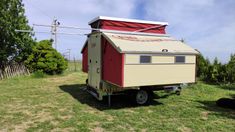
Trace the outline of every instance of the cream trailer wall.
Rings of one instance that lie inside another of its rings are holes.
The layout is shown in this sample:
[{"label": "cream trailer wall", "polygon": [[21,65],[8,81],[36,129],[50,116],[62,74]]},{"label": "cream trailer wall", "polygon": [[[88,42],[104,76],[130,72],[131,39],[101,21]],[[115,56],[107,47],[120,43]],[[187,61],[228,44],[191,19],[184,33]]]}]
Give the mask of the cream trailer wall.
[{"label": "cream trailer wall", "polygon": [[[194,55],[173,55],[151,54],[125,54],[124,76],[124,87],[142,86],[153,85],[175,84],[180,83],[193,83],[195,82],[196,60],[196,56]],[[151,61],[149,62],[141,62],[141,56],[150,56],[147,61]],[[183,62],[177,62],[176,57],[183,58]]]}]

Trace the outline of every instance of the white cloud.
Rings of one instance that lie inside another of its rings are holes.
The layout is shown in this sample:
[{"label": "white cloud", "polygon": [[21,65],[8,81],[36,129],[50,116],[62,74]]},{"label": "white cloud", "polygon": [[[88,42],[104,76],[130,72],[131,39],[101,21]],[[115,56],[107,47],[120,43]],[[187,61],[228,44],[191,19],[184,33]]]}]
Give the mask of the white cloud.
[{"label": "white cloud", "polygon": [[169,22],[168,33],[169,33],[178,38],[183,38],[193,47],[199,49],[202,53],[210,58],[218,57],[221,61],[225,62],[230,54],[235,52],[235,38],[234,34],[235,24],[235,14],[234,16],[235,8],[235,2],[229,0],[227,1],[205,0],[198,0],[194,1],[188,0],[176,0],[178,1],[170,0],[159,0],[157,1],[151,0],[145,8],[147,13],[148,19],[158,20],[158,19]]}]

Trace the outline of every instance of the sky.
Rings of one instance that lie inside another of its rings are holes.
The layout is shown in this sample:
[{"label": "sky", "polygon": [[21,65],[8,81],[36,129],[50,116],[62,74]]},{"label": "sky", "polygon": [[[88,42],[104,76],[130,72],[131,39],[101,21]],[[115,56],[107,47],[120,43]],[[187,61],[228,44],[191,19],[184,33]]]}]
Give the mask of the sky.
[{"label": "sky", "polygon": [[[89,28],[88,22],[98,16],[105,16],[125,18],[169,22],[169,24],[166,30],[168,34],[177,39],[184,39],[187,44],[194,48],[199,50],[204,56],[212,60],[216,57],[223,63],[225,63],[229,60],[231,53],[235,53],[235,0],[160,0],[23,0],[25,7],[25,14],[27,17],[31,26],[34,24],[43,24],[50,25],[55,17],[59,21],[61,26],[72,26]],[[71,49],[71,58],[81,59],[81,49],[87,37],[83,35],[58,35],[58,39],[57,48],[59,52],[64,53]],[[76,33],[89,33],[89,30],[59,29],[59,32]],[[51,38],[51,34],[41,33],[36,33],[35,36],[38,41]],[[33,26],[34,31],[50,31],[50,28]]]}]

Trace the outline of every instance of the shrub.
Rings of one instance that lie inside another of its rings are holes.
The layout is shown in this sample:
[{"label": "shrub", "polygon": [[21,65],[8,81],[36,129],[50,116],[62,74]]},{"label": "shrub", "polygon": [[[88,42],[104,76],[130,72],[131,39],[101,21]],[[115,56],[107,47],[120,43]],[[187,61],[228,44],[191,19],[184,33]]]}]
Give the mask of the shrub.
[{"label": "shrub", "polygon": [[36,71],[32,74],[32,77],[37,78],[44,78],[46,76],[44,72],[40,70]]},{"label": "shrub", "polygon": [[27,67],[33,72],[37,71],[41,71],[48,74],[59,74],[63,72],[67,67],[68,65],[63,56],[53,48],[52,47],[52,42],[48,40],[44,40],[39,42],[38,42],[36,46],[34,47],[33,48],[32,54],[29,56],[25,63],[26,63]]}]

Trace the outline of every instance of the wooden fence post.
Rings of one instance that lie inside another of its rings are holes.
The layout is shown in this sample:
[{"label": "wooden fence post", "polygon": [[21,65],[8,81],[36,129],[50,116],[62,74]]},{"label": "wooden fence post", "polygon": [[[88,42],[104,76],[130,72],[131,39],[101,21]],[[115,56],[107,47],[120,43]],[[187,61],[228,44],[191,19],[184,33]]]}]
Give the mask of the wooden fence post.
[{"label": "wooden fence post", "polygon": [[27,69],[25,65],[21,64],[12,64],[10,65],[5,65],[3,69],[0,69],[0,80],[7,78],[11,78],[17,76],[26,75],[30,75],[30,73],[28,69]]}]

